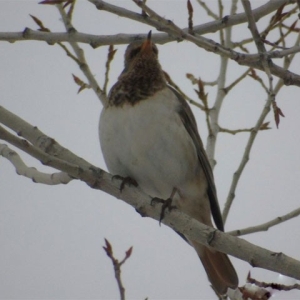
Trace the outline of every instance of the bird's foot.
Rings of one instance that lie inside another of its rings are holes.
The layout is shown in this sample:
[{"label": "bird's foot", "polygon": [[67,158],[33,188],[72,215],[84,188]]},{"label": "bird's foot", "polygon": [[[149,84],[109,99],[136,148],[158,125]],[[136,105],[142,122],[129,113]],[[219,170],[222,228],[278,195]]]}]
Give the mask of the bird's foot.
[{"label": "bird's foot", "polygon": [[161,212],[160,214],[159,225],[161,225],[161,222],[164,218],[166,209],[168,209],[170,213],[172,209],[176,209],[176,206],[172,205],[172,203],[173,199],[171,197],[165,200],[160,198],[154,197],[151,201],[151,205],[154,205],[154,203],[162,203]]},{"label": "bird's foot", "polygon": [[138,183],[132,178],[128,176],[129,177],[123,177],[119,175],[114,175],[113,177],[112,175],[112,180],[117,179],[117,180],[121,180],[122,181],[119,189],[120,189],[121,193],[122,192],[125,186],[126,185],[130,186],[134,186],[137,187],[138,185]]}]

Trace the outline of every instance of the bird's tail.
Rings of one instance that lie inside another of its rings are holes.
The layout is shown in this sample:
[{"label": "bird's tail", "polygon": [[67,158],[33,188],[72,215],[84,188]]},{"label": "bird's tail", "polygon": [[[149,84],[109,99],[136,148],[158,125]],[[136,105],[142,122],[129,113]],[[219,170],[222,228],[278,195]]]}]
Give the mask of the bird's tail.
[{"label": "bird's tail", "polygon": [[214,289],[221,295],[226,293],[228,288],[235,289],[238,285],[238,278],[235,270],[231,262],[226,254],[208,248],[198,243],[192,243],[205,269],[209,279]]}]

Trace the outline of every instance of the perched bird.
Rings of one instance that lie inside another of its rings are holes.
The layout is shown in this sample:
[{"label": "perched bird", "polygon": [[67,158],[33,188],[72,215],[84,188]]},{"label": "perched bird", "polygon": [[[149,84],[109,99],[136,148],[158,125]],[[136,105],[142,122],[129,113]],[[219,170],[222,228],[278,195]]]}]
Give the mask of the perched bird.
[{"label": "perched bird", "polygon": [[[99,125],[99,132],[100,142],[104,158],[109,171],[113,174],[132,179],[137,182],[140,188],[151,196],[163,199],[172,198],[172,204],[191,217],[209,226],[213,226],[211,216],[212,214],[216,227],[220,230],[224,230],[212,171],[197,129],[195,118],[189,106],[179,93],[167,84],[164,73],[158,60],[158,49],[152,41],[150,32],[147,39],[143,41],[136,41],[130,44],[125,53],[125,67],[109,94],[108,103],[102,110]],[[220,294],[225,294],[228,288],[236,288],[238,284],[238,278],[235,270],[226,254],[213,250],[183,236],[195,249],[215,290]]]}]

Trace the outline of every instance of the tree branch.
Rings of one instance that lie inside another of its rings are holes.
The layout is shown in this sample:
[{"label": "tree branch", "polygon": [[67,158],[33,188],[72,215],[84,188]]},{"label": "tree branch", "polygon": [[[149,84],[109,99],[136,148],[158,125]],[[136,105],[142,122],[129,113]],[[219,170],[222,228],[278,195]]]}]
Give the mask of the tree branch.
[{"label": "tree branch", "polygon": [[204,1],[198,0],[197,1],[202,8],[206,11],[207,15],[211,17],[216,20],[218,20],[219,19],[217,15],[210,9]]},{"label": "tree branch", "polygon": [[[170,213],[167,213],[162,222],[166,225],[190,238],[190,239],[214,248],[219,251],[232,255],[248,262],[253,266],[271,270],[300,280],[300,262],[281,253],[275,253],[254,245],[242,239],[237,238],[200,223],[178,210],[174,210]],[[151,206],[151,198],[144,193],[139,188],[127,187],[120,193],[119,182],[113,181],[111,175],[104,171],[88,163],[84,163],[76,165],[63,160],[66,152],[64,148],[60,149],[60,145],[56,144],[57,153],[61,153],[62,157],[59,154],[55,157],[46,153],[38,148],[5,130],[1,126],[0,138],[5,140],[46,164],[70,175],[86,183],[92,188],[101,190],[115,197],[124,201],[135,208],[142,216],[150,217],[156,220],[160,220],[161,209],[160,205]],[[32,132],[27,132],[24,128],[22,134],[26,136],[30,136]],[[15,120],[10,120],[13,124],[18,123],[20,117]],[[41,133],[46,140],[54,140]],[[70,152],[70,157],[78,157]],[[32,126],[26,127],[31,131]],[[27,124],[24,120],[23,123]]]},{"label": "tree branch", "polygon": [[[141,1],[135,1],[141,8],[149,14],[149,16],[141,15],[99,0],[88,0],[100,9],[104,10],[145,23],[151,26],[160,26],[156,29],[165,31],[166,33],[153,35],[153,40],[157,43],[164,43],[169,41],[185,39],[193,43],[206,50],[231,59],[242,65],[259,69],[264,70],[258,55],[240,53],[223,47],[219,44],[209,39],[199,36],[195,36],[188,34],[188,27],[182,30],[172,22],[168,21],[161,17],[149,8]],[[94,47],[104,44],[108,45],[113,44],[128,43],[134,39],[137,35],[118,35],[110,37],[101,37],[77,33],[71,25],[67,34],[42,32],[37,32],[27,29],[22,33],[0,33],[0,40],[15,41],[17,37],[22,40],[29,39],[46,40],[50,43],[61,41],[67,41],[73,44],[78,41],[88,43]],[[295,85],[300,86],[300,76],[284,69],[276,65],[271,65],[270,70],[271,74],[280,77],[286,85]],[[246,14],[238,14],[230,17],[226,16],[221,20],[217,22],[212,22],[214,26],[210,27],[211,22],[203,25],[209,25],[210,31],[211,32],[232,26],[246,21]],[[266,14],[275,10],[283,4],[296,3],[293,1],[273,0],[253,11],[254,20],[257,20]],[[90,74],[89,76],[90,84],[96,92],[99,98],[105,101],[105,97]],[[279,58],[283,55],[288,55],[289,52],[275,51],[266,54],[271,58]],[[75,53],[82,63],[81,66],[84,72],[88,72],[86,69],[86,64],[80,52],[74,48]],[[194,31],[202,34],[207,32],[200,26],[194,26]],[[299,47],[282,51],[289,51],[294,53],[300,51]],[[143,34],[138,34],[142,38],[147,37]],[[54,35],[56,36],[57,40],[55,40]],[[217,23],[218,27],[214,27]],[[100,42],[101,40],[106,42]]]},{"label": "tree branch", "polygon": [[[100,36],[91,34],[83,33],[75,31],[70,33],[66,32],[45,32],[26,28],[21,32],[0,32],[0,41],[4,41],[12,43],[31,40],[44,41],[51,45],[61,42],[67,42],[69,43],[74,42],[88,44],[93,48],[97,48],[101,46],[118,45],[122,45],[130,43],[138,37],[142,39],[147,37],[147,34],[143,33],[137,34],[127,34],[105,35]],[[279,59],[292,54],[300,52],[300,46],[294,46],[280,51],[276,50],[267,52],[269,57],[275,59]],[[158,44],[163,44],[173,42],[176,38],[169,38],[166,40],[163,36],[167,34],[156,33],[152,33],[152,40]],[[242,56],[245,63],[251,64],[251,62],[259,60],[259,54],[248,54],[237,52],[237,56]],[[231,48],[239,47],[241,43],[233,43]],[[251,42],[250,38],[247,42]]]},{"label": "tree branch", "polygon": [[[213,106],[209,113],[210,117],[210,130],[208,135],[207,140],[206,150],[210,164],[213,169],[216,163],[215,154],[217,136],[219,132],[219,116],[221,109],[222,104],[226,96],[225,88],[226,76],[228,64],[228,58],[222,56],[221,58],[219,74],[217,82],[217,93],[215,101]],[[231,40],[232,28],[228,27],[225,32],[224,47],[229,48],[231,47]],[[237,7],[236,6],[236,0],[233,0],[231,7],[231,13],[233,16],[236,12]]]},{"label": "tree branch", "polygon": [[[257,48],[258,52],[260,55],[263,68],[267,76],[269,81],[269,85],[268,96],[270,99],[272,103],[272,105],[274,109],[275,101],[275,94],[273,88],[273,78],[271,74],[270,67],[273,64],[272,61],[267,55],[265,46],[258,31],[253,14],[252,13],[251,5],[249,1],[250,0],[242,0],[242,2],[245,12],[247,16],[249,26],[248,26],[251,32]],[[277,124],[276,124],[278,127],[278,122]]]},{"label": "tree branch", "polygon": [[[118,7],[101,0],[87,0],[92,3],[100,10],[104,10],[117,15],[121,17],[125,17],[154,27],[158,26],[157,30],[162,31],[162,25],[156,23],[142,15],[131,11],[124,8]],[[220,20],[209,22],[205,24],[194,26],[194,33],[201,35],[208,33],[212,33],[224,28],[240,24],[247,22],[247,18],[245,13],[240,13],[235,15],[227,16]],[[296,3],[296,0],[272,0],[261,6],[253,10],[253,14],[256,21],[276,10],[284,4],[292,4]],[[161,34],[161,43],[165,43],[173,40],[172,37],[165,34]],[[188,27],[182,30],[188,33]],[[155,41],[158,43],[160,41]]]},{"label": "tree branch", "polygon": [[125,252],[125,256],[123,260],[120,263],[119,260],[114,257],[113,253],[113,249],[110,243],[106,238],[105,241],[106,246],[102,246],[105,251],[108,257],[111,259],[114,269],[115,276],[119,290],[120,294],[120,300],[125,300],[125,290],[124,286],[122,282],[121,275],[121,267],[131,255],[132,251],[132,247],[131,247]]},{"label": "tree branch", "polygon": [[62,159],[52,156],[44,152],[35,146],[34,146],[27,141],[16,136],[4,129],[4,127],[0,126],[0,139],[1,139],[20,149],[26,153],[40,161],[43,164],[57,169],[67,173],[71,176],[78,178],[81,171],[80,167],[76,165],[67,162]]},{"label": "tree branch", "polygon": [[253,284],[258,287],[263,288],[270,288],[274,290],[285,291],[290,291],[295,289],[300,290],[300,284],[294,283],[296,284],[291,285],[287,285],[276,283],[269,283],[256,280],[255,279],[250,277],[250,273],[249,273],[247,278],[247,282]]},{"label": "tree branch", "polygon": [[42,132],[35,126],[33,126],[11,112],[0,106],[0,123],[1,123],[9,128],[14,131],[17,135],[22,137],[28,141],[34,146],[35,146],[43,152],[48,154],[54,157],[58,157],[63,160],[71,164],[75,165],[79,165],[88,168],[93,167],[90,163],[83,159],[77,156],[67,149],[58,144],[55,140],[50,138]]},{"label": "tree branch", "polygon": [[[255,139],[260,128],[262,128],[264,120],[270,110],[271,105],[273,100],[272,97],[268,97],[268,99],[261,113],[255,126],[250,134],[248,141],[246,145],[245,151],[238,168],[234,174],[230,188],[224,208],[223,213],[223,219],[225,223],[230,209],[232,204],[235,197],[235,192],[238,182],[243,171],[246,165],[249,160],[249,155]],[[273,92],[276,95],[282,87],[285,79],[282,79],[277,82]],[[288,69],[292,62],[294,58],[294,53],[289,58],[284,60],[284,65],[283,69]],[[294,46],[299,46],[300,40],[300,36],[299,34]],[[275,67],[272,64],[270,68]]]},{"label": "tree branch", "polygon": [[286,221],[296,217],[299,215],[300,215],[300,208],[298,208],[287,214],[282,216],[280,216],[274,219],[259,225],[254,226],[241,229],[228,232],[227,233],[232,235],[237,236],[245,235],[257,232],[266,231],[270,228],[274,226],[282,223]]},{"label": "tree branch", "polygon": [[60,172],[51,174],[44,173],[39,171],[32,167],[28,167],[23,161],[16,151],[14,151],[4,144],[0,144],[0,155],[1,155],[10,161],[15,168],[17,174],[32,179],[32,181],[36,183],[40,183],[49,185],[66,184],[70,182],[73,178],[68,175],[68,174],[64,172]]},{"label": "tree branch", "polygon": [[[238,133],[249,132],[251,133],[254,129],[254,127],[250,128],[236,129],[235,130],[224,128],[220,126],[219,128],[219,132],[227,133],[230,134],[234,135]],[[259,130],[268,130],[272,128],[270,127],[269,126],[269,122],[264,122],[266,123],[263,123]]]},{"label": "tree branch", "polygon": [[251,151],[254,141],[263,123],[265,118],[268,114],[270,110],[271,102],[272,104],[272,99],[269,97],[260,115],[256,124],[250,134],[242,159],[238,168],[235,172],[233,176],[232,182],[230,188],[224,208],[223,213],[223,219],[224,223],[225,223],[229,213],[232,204],[235,197],[235,191],[240,178],[243,171],[246,165],[249,160],[250,151]]},{"label": "tree branch", "polygon": [[[71,41],[69,42],[75,53],[79,62],[79,66],[81,70],[84,74],[88,80],[89,84],[94,91],[97,96],[104,106],[106,105],[107,101],[108,101],[105,93],[100,87],[95,79],[95,78],[90,69],[86,60],[85,55],[83,49],[80,48],[77,42]],[[73,26],[70,18],[66,13],[62,6],[63,5],[56,5],[60,13],[67,32],[71,33],[75,31],[76,33],[76,29]]]}]

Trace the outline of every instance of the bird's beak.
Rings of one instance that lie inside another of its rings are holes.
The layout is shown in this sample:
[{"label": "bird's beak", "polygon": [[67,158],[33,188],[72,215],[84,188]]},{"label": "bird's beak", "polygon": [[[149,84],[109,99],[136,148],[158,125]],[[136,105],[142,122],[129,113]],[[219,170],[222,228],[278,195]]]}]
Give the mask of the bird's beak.
[{"label": "bird's beak", "polygon": [[152,31],[150,30],[148,34],[147,38],[143,43],[141,47],[141,52],[146,53],[150,53],[152,50],[152,44],[151,37]]}]

